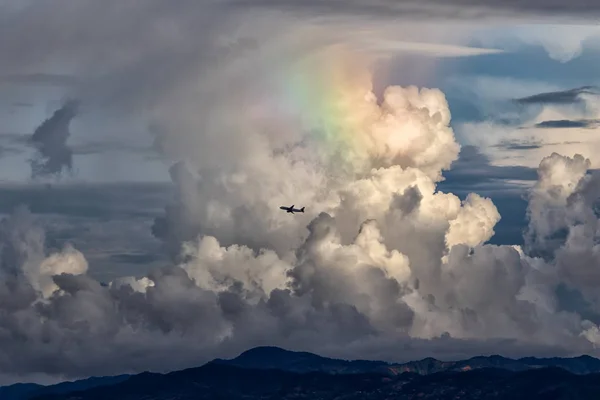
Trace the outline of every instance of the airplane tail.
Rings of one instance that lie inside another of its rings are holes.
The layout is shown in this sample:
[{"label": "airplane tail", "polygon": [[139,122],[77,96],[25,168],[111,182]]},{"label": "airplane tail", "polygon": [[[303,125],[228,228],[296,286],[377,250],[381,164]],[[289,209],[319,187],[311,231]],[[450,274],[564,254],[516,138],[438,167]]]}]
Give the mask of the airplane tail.
[{"label": "airplane tail", "polygon": [[300,212],[304,213],[305,207],[302,207],[300,210]]}]

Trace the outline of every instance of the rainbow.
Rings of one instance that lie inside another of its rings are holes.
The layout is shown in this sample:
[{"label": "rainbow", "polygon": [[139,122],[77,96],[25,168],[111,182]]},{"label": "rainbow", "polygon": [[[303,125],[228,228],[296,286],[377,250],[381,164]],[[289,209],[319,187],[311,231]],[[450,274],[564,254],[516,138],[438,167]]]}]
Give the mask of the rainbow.
[{"label": "rainbow", "polygon": [[296,120],[304,131],[308,132],[311,140],[331,155],[336,155],[348,160],[364,145],[365,133],[365,118],[373,113],[372,105],[365,98],[371,91],[371,77],[367,68],[342,49],[328,49],[285,64],[271,79],[271,86],[279,105],[279,110],[292,120]]}]

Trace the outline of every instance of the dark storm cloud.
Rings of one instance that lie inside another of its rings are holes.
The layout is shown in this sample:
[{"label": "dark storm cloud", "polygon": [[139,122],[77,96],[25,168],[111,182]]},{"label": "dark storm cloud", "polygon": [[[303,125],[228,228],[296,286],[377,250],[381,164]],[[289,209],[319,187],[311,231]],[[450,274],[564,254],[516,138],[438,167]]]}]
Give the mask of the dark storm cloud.
[{"label": "dark storm cloud", "polygon": [[61,108],[54,112],[52,116],[46,120],[36,129],[31,138],[32,144],[37,148],[38,152],[31,162],[32,178],[54,175],[59,175],[65,170],[70,171],[72,168],[72,149],[67,145],[67,141],[70,135],[70,124],[73,118],[77,115],[79,104],[75,101],[67,101]]}]

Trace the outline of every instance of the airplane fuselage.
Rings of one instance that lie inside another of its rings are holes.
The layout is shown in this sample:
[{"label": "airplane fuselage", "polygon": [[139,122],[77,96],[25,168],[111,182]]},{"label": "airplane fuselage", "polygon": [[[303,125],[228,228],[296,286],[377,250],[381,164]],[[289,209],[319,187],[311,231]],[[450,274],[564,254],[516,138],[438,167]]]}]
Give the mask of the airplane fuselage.
[{"label": "airplane fuselage", "polygon": [[304,207],[300,208],[302,209],[297,209],[293,207],[295,206],[293,205],[289,207],[281,206],[280,209],[292,214],[297,213],[295,212],[304,213]]}]

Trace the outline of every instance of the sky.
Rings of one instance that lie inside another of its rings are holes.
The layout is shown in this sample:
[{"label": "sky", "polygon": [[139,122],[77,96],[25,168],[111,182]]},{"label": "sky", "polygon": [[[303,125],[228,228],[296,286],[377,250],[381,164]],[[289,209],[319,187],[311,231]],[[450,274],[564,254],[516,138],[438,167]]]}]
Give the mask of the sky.
[{"label": "sky", "polygon": [[[50,382],[91,376],[181,369],[219,357],[233,357],[252,346],[271,345],[334,357],[405,361],[431,357],[447,360],[494,353],[511,357],[600,355],[600,321],[598,220],[600,85],[597,69],[600,53],[599,5],[584,1],[418,1],[250,0],[176,1],[58,0],[52,3],[0,0],[0,245],[0,385],[18,382]],[[306,208],[305,214],[287,215],[278,208],[288,204]]]}]

